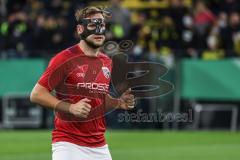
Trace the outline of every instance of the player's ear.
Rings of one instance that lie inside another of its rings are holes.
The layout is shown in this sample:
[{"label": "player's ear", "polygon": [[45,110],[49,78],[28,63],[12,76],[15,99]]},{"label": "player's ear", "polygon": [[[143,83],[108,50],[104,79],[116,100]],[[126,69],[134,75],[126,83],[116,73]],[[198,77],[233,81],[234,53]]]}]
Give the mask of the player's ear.
[{"label": "player's ear", "polygon": [[84,30],[84,29],[83,25],[77,25],[77,31],[78,35],[82,34]]}]

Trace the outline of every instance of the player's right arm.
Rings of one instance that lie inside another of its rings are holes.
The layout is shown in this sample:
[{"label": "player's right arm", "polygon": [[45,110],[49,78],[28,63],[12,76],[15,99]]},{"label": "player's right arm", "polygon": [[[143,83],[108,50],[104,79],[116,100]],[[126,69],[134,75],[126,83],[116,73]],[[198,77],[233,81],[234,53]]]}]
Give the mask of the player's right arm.
[{"label": "player's right arm", "polygon": [[31,93],[30,98],[31,102],[36,103],[42,106],[44,106],[50,108],[54,110],[70,113],[80,118],[87,118],[88,115],[91,109],[90,103],[89,105],[90,100],[85,98],[74,104],[71,104],[67,102],[58,99],[58,98],[51,94],[51,92],[58,84],[62,82],[62,81],[65,77],[64,70],[65,69],[64,65],[63,65],[66,58],[65,59],[67,53],[63,52],[54,57],[50,62],[46,70],[41,77],[38,82],[34,87]]},{"label": "player's right arm", "polygon": [[31,93],[30,98],[31,102],[36,103],[42,106],[45,106],[54,110],[61,111],[73,114],[74,115],[77,117],[82,118],[87,118],[91,109],[91,105],[89,104],[90,100],[86,98],[81,100],[75,104],[71,104],[60,100],[58,99],[49,92],[49,90],[37,83],[33,89]]},{"label": "player's right arm", "polygon": [[[56,108],[57,104],[61,103],[61,100],[58,99],[49,92],[49,90],[37,83],[34,87],[31,93],[30,98],[31,102],[36,103],[42,106],[45,106],[49,108],[54,109]],[[66,112],[68,111],[67,108],[64,110],[64,109],[63,107],[63,111],[67,111]]]}]

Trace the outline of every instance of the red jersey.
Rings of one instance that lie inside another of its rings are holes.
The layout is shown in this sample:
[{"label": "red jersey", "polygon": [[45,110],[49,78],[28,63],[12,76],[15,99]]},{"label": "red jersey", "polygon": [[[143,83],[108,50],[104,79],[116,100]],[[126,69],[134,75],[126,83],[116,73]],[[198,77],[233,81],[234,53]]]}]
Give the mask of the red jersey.
[{"label": "red jersey", "polygon": [[52,58],[46,70],[41,77],[38,82],[41,85],[46,88],[50,91],[54,90],[58,99],[66,101],[72,103],[76,103],[80,100],[87,97],[89,99],[91,99],[90,105],[92,106],[90,114],[95,109],[95,113],[91,114],[91,118],[86,121],[82,121],[65,118],[62,117],[68,117],[70,113],[55,114],[55,118],[54,123],[55,127],[52,133],[52,143],[60,141],[65,141],[73,143],[78,145],[92,147],[97,147],[102,146],[106,144],[105,140],[104,135],[106,128],[105,119],[103,115],[104,113],[97,110],[97,107],[101,106],[104,102],[103,95],[108,92],[109,87],[112,62],[110,58],[102,53],[100,53],[95,57],[86,56],[78,45],[74,46],[62,51]]}]

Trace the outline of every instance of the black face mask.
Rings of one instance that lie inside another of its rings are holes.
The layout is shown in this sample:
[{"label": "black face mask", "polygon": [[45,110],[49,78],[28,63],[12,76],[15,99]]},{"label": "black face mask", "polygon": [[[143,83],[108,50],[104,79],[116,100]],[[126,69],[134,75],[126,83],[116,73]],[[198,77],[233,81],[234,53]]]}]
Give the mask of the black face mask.
[{"label": "black face mask", "polygon": [[98,18],[94,18],[96,19],[82,19],[79,24],[84,26],[84,30],[82,34],[80,35],[81,39],[85,40],[88,36],[93,34],[98,35],[104,35],[106,30],[105,26],[105,22],[104,19]]}]

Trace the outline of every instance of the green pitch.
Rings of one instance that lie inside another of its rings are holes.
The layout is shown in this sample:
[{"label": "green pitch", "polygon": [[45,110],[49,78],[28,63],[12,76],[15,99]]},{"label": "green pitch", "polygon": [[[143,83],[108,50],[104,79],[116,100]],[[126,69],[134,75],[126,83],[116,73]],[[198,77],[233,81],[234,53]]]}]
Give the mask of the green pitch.
[{"label": "green pitch", "polygon": [[[112,154],[113,160],[240,160],[240,133],[220,132],[172,132],[150,131],[115,131],[109,130],[106,135],[110,149]],[[51,135],[50,131],[0,131],[0,160],[51,160]]]}]

